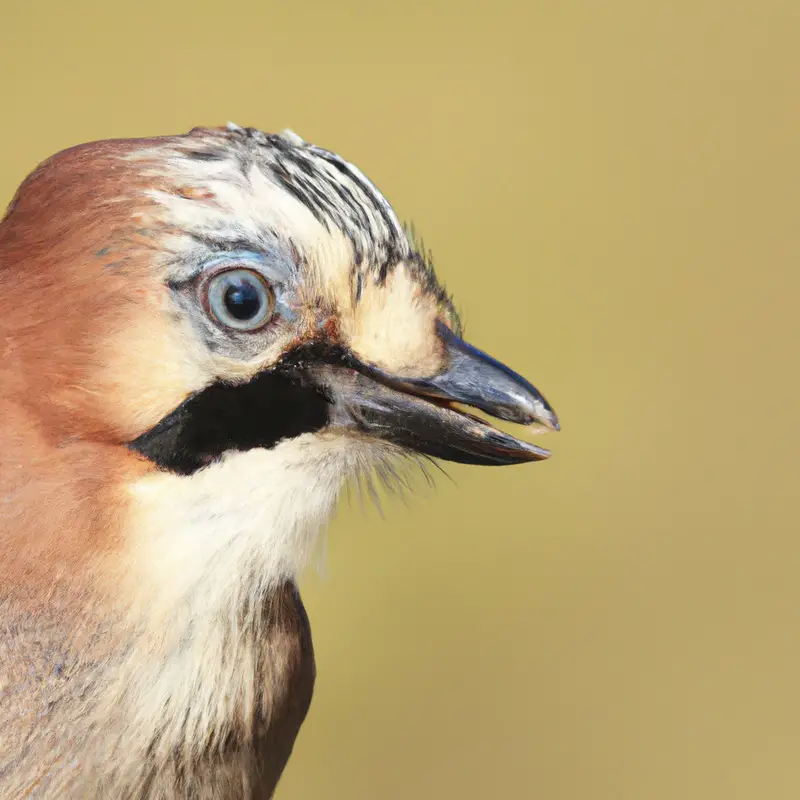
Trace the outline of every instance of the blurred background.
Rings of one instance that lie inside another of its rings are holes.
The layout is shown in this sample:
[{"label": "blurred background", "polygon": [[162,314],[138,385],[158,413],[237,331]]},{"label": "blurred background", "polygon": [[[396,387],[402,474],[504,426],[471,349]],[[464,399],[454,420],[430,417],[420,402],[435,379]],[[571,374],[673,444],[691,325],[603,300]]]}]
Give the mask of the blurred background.
[{"label": "blurred background", "polygon": [[800,796],[800,543],[797,454],[800,150],[800,8],[795,0],[633,2],[629,0],[376,2],[372,0],[90,3],[6,3],[0,28],[0,95],[3,105],[0,198],[3,205],[34,164],[61,148],[92,139],[175,133],[230,120],[274,132],[287,127],[357,163],[423,235],[464,316],[468,338],[528,376],[557,407],[564,431],[541,442],[555,451],[549,463],[498,470],[448,465],[432,490],[421,478],[405,502],[387,497],[382,512],[345,500],[328,536],[322,570],[310,570],[303,588],[315,635],[319,675],[315,700],[278,794],[279,800],[545,798],[570,800],[792,798]]}]

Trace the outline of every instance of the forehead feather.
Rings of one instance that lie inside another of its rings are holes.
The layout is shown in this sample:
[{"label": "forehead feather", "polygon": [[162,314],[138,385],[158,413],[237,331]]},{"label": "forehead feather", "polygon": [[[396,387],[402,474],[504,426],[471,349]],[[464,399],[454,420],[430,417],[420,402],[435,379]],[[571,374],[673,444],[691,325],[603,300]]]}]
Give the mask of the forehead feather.
[{"label": "forehead feather", "polygon": [[161,192],[155,198],[177,211],[180,199],[203,199],[203,189],[207,190],[208,203],[199,224],[212,225],[215,211],[236,212],[237,224],[256,228],[260,225],[284,222],[307,229],[313,227],[311,219],[327,233],[341,232],[352,245],[355,263],[379,264],[404,260],[414,251],[399,220],[388,202],[373,184],[353,165],[331,152],[304,142],[293,133],[269,134],[251,129],[232,128],[225,130],[202,130],[168,140],[165,146],[154,151],[148,147],[131,157],[150,161],[169,181],[197,187],[198,192],[171,200]]},{"label": "forehead feather", "polygon": [[418,250],[412,233],[405,229],[386,198],[359,169],[336,154],[306,142],[289,130],[277,135],[229,124],[226,129],[196,129],[184,136],[170,137],[154,148],[144,148],[129,157],[149,162],[145,169],[152,169],[168,181],[169,189],[152,189],[148,193],[166,212],[170,222],[182,231],[253,243],[279,236],[308,255],[335,260],[357,280],[357,273],[368,273],[380,283],[402,262],[426,291],[435,296],[439,305],[446,308],[454,327],[460,327],[453,305],[436,278],[428,256]]}]

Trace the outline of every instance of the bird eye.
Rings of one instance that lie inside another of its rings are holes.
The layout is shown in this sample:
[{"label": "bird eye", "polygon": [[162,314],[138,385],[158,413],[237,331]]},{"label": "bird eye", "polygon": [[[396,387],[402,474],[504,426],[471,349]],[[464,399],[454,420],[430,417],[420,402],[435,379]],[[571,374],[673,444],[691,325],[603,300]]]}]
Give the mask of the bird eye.
[{"label": "bird eye", "polygon": [[238,331],[252,331],[264,325],[271,317],[274,305],[274,296],[269,286],[259,274],[247,269],[230,269],[216,275],[207,283],[207,305],[212,315],[220,324]]}]

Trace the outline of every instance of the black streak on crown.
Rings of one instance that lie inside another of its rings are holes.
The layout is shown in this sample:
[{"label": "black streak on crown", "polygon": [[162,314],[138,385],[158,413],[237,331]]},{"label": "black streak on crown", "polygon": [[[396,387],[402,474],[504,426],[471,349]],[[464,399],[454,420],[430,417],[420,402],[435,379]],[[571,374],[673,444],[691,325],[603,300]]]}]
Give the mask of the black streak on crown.
[{"label": "black streak on crown", "polygon": [[[269,173],[282,188],[307,208],[318,221],[330,230],[336,228],[346,236],[353,249],[353,278],[371,268],[378,284],[383,284],[398,264],[403,263],[417,276],[423,289],[436,298],[437,303],[448,310],[449,323],[457,332],[461,332],[461,324],[451,298],[436,276],[430,253],[426,253],[411,228],[403,230],[385,198],[372,182],[337,154],[304,142],[298,143],[278,134],[267,134],[255,128],[234,127],[225,132],[227,138],[242,145],[226,155],[236,159],[246,179],[254,163]],[[188,151],[188,157],[198,160],[214,160],[225,153],[214,148]]]}]

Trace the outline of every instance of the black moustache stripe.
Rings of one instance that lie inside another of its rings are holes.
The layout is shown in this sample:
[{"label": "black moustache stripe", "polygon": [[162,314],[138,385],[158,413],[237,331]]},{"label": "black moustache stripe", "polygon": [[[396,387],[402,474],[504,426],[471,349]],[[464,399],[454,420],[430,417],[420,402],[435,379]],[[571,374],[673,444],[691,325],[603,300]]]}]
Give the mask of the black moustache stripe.
[{"label": "black moustache stripe", "polygon": [[330,404],[324,392],[307,374],[290,370],[273,370],[261,373],[246,383],[236,384],[217,382],[190,396],[152,428],[129,443],[129,447],[165,470],[184,475],[189,475],[217,460],[227,451],[245,451],[255,448],[272,448],[280,441],[322,429],[328,423]]}]

